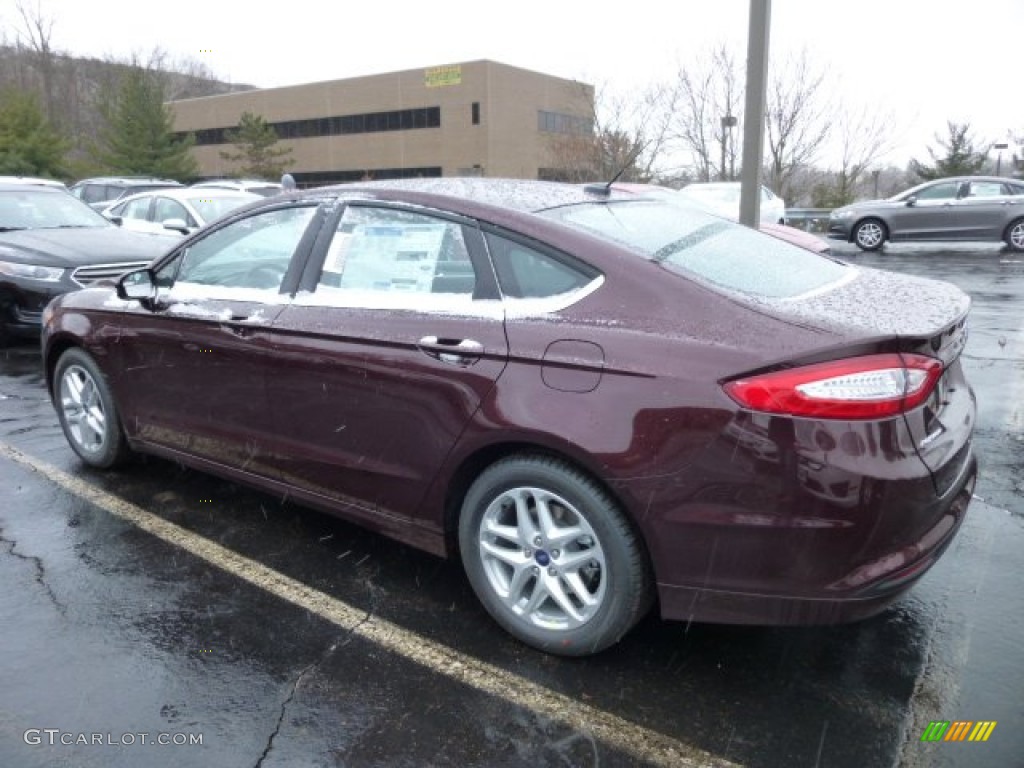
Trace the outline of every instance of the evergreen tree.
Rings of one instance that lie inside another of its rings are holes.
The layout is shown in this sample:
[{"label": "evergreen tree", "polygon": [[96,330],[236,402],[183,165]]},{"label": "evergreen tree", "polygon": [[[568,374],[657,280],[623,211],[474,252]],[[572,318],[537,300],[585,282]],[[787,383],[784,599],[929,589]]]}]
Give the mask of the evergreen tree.
[{"label": "evergreen tree", "polygon": [[36,176],[58,178],[65,175],[65,156],[69,145],[48,123],[35,96],[13,89],[0,90],[0,174]]},{"label": "evergreen tree", "polygon": [[246,111],[241,117],[237,129],[226,133],[227,140],[235,146],[238,151],[233,153],[224,151],[220,152],[221,158],[232,163],[242,163],[237,172],[242,176],[274,180],[281,176],[285,169],[294,163],[293,159],[284,159],[293,152],[291,147],[277,147],[278,137],[274,129],[267,123],[263,117]]},{"label": "evergreen tree", "polygon": [[110,172],[131,175],[149,175],[182,180],[197,176],[198,168],[190,150],[194,142],[193,137],[175,138],[173,130],[173,115],[165,103],[165,87],[159,73],[149,69],[133,67],[123,73],[119,87],[100,96],[99,110],[106,124],[100,133],[100,141],[93,151],[96,160]]},{"label": "evergreen tree", "polygon": [[955,176],[968,176],[977,174],[983,167],[986,161],[986,152],[975,149],[975,140],[970,135],[970,127],[968,123],[960,124],[948,120],[947,124],[948,136],[945,140],[936,134],[936,140],[946,153],[941,157],[932,147],[928,150],[934,164],[927,165],[915,159],[910,162],[910,170],[923,181]]}]

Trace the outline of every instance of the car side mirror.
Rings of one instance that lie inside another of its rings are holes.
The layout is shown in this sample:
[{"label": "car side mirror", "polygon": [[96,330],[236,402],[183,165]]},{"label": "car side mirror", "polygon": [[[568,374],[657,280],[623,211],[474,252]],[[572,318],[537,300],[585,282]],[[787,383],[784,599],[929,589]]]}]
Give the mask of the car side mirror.
[{"label": "car side mirror", "polygon": [[184,219],[178,218],[170,218],[163,221],[162,224],[163,228],[181,233],[183,235],[189,234],[189,229],[187,224]]},{"label": "car side mirror", "polygon": [[905,203],[907,207],[913,207],[917,204],[917,199],[916,195],[912,195],[906,199]]},{"label": "car side mirror", "polygon": [[155,286],[153,273],[147,268],[125,273],[116,281],[116,290],[119,298],[126,300],[152,301],[155,296]]},{"label": "car side mirror", "polygon": [[123,225],[123,217],[118,215],[110,215],[108,217],[110,221],[119,227]]}]

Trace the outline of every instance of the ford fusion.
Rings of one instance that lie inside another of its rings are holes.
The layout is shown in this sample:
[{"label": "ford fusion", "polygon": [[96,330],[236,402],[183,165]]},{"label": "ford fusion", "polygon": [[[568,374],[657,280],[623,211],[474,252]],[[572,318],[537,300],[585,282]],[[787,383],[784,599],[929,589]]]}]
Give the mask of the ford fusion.
[{"label": "ford fusion", "polygon": [[15,336],[38,338],[43,308],[55,296],[145,265],[166,249],[167,240],[123,231],[62,188],[52,186],[0,183],[0,344]]},{"label": "ford fusion", "polygon": [[611,646],[654,606],[666,620],[779,625],[844,622],[877,614],[908,590],[940,557],[964,520],[977,472],[971,439],[977,405],[959,362],[967,335],[968,296],[952,285],[842,263],[699,211],[606,187],[488,179],[421,179],[323,188],[269,199],[227,217],[183,241],[152,266],[53,300],[45,314],[43,352],[49,391],[70,446],[88,466],[111,468],[137,451],[152,454],[298,500],[441,556],[460,558],[470,584],[494,621],[523,642],[552,653],[583,656]]}]

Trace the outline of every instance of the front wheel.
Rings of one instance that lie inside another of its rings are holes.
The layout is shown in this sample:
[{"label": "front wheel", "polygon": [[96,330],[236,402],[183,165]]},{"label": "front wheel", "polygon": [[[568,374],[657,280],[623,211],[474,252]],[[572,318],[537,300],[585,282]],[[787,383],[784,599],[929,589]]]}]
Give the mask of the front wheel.
[{"label": "front wheel", "polygon": [[879,249],[883,244],[887,236],[887,232],[883,223],[875,219],[868,219],[859,223],[854,230],[853,236],[853,240],[856,245],[863,250],[868,251],[874,251]]},{"label": "front wheel", "polygon": [[1006,231],[1005,240],[1010,249],[1016,252],[1020,252],[1024,251],[1024,217],[1011,223]]},{"label": "front wheel", "polygon": [[634,531],[612,498],[590,478],[559,459],[524,454],[501,460],[484,471],[472,485],[464,501],[459,524],[459,540],[464,567],[472,587],[490,615],[513,636],[540,650],[567,656],[581,656],[597,652],[617,642],[644,614],[652,602],[653,590],[645,553]]},{"label": "front wheel", "polygon": [[123,461],[128,453],[126,441],[121,428],[117,409],[105,378],[91,356],[82,349],[70,348],[62,354],[56,365],[54,383],[54,398],[61,427],[72,448],[87,464],[99,468],[110,468]]}]

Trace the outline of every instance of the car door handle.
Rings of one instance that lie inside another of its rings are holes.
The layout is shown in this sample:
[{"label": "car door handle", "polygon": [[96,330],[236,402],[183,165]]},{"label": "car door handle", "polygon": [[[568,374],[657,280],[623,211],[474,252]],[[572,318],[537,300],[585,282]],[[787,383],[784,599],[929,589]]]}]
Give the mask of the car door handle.
[{"label": "car door handle", "polygon": [[462,366],[469,366],[475,364],[483,354],[484,350],[483,345],[473,339],[460,339],[442,338],[435,336],[425,336],[418,341],[417,347],[428,356],[446,363]]}]

